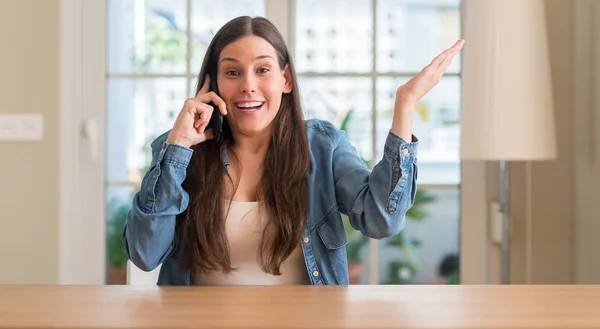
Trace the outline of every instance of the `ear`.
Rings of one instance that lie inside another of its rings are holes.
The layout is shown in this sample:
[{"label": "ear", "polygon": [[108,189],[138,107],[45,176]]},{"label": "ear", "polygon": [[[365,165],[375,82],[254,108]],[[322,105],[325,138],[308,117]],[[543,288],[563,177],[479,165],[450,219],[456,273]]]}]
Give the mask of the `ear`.
[{"label": "ear", "polygon": [[286,64],[283,73],[283,75],[285,82],[283,90],[283,93],[290,93],[292,90],[292,78],[291,76],[289,64]]}]

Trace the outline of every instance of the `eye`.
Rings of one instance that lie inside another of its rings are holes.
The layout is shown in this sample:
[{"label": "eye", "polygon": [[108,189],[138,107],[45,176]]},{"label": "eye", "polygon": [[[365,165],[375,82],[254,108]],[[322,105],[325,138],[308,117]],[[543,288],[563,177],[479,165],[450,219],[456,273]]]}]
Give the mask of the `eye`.
[{"label": "eye", "polygon": [[261,67],[258,71],[258,73],[264,74],[269,72],[270,70],[268,68],[264,67],[262,69]]},{"label": "eye", "polygon": [[225,73],[228,76],[238,76],[239,74],[239,72],[232,70],[230,70]]}]

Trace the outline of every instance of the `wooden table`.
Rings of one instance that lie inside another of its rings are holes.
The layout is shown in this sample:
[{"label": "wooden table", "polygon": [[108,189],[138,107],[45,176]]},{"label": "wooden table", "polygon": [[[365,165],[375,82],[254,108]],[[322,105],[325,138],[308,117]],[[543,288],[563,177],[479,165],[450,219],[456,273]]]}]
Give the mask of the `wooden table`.
[{"label": "wooden table", "polygon": [[430,328],[434,327],[453,328],[600,328],[600,286],[381,286],[352,286],[238,287],[181,287],[91,286],[0,286],[0,328],[193,328]]}]

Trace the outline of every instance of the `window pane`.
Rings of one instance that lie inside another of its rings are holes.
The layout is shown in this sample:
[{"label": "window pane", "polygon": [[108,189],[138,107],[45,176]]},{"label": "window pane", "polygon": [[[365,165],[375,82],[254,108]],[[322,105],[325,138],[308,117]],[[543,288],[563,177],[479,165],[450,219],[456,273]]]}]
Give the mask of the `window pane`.
[{"label": "window pane", "polygon": [[108,25],[107,62],[108,72],[125,74],[138,73],[149,73],[158,74],[163,73],[184,74],[186,69],[187,16],[185,0],[108,0]]},{"label": "window pane", "polygon": [[[418,72],[444,49],[450,46],[460,38],[460,0],[406,0],[402,1],[394,0],[378,0],[377,5],[377,71],[382,72]],[[460,72],[460,52],[449,68],[448,72]]]},{"label": "window pane", "polygon": [[170,129],[186,98],[186,78],[129,79],[113,78],[108,80],[107,90],[108,94],[106,144],[106,173],[108,181],[139,181],[151,159],[150,142],[158,136]]},{"label": "window pane", "polygon": [[244,15],[253,16],[266,16],[265,4],[265,0],[228,0],[224,1],[204,0],[192,0],[191,16],[192,44],[192,49],[191,74],[198,74],[206,51],[211,40],[218,30],[226,23],[233,18]]},{"label": "window pane", "polygon": [[[460,132],[460,77],[444,77],[441,82],[430,91],[417,106],[413,121],[413,133],[419,140],[418,160],[420,164],[419,177],[419,183],[440,184],[458,184],[460,180],[460,161],[459,154]],[[377,158],[381,157],[383,153],[383,144],[391,126],[396,89],[408,80],[408,78],[398,78],[382,77],[377,80]]]},{"label": "window pane", "polygon": [[344,77],[326,78],[318,78],[300,77],[299,81],[306,118],[317,118],[330,121],[337,127],[341,128],[345,118],[349,116],[348,123],[346,129],[348,138],[358,150],[360,156],[367,161],[371,160],[372,154],[372,86],[370,78],[348,78]]},{"label": "window pane", "polygon": [[331,0],[327,1],[315,0],[296,0],[295,51],[295,60],[297,71],[302,72],[310,71],[317,72],[370,72],[372,68],[372,47],[373,43],[372,14],[372,2],[368,0]]},{"label": "window pane", "polygon": [[408,212],[405,229],[399,235],[381,240],[379,247],[379,278],[381,283],[402,284],[439,284],[458,283],[459,267],[458,259],[460,242],[459,238],[460,222],[459,208],[460,202],[458,189],[450,190],[419,190],[414,207]]},{"label": "window pane", "polygon": [[132,187],[107,187],[106,192],[106,236],[107,274],[107,284],[126,284],[126,268],[127,256],[122,241],[122,234],[128,213],[131,208],[133,194],[136,189]]}]

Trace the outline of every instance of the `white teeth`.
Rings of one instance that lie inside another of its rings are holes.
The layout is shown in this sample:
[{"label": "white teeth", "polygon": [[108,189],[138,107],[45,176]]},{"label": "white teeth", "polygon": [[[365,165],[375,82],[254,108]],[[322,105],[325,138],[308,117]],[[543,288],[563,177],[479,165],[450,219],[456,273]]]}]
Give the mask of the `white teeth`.
[{"label": "white teeth", "polygon": [[263,102],[241,102],[236,104],[236,106],[240,108],[250,108],[262,106]]}]

